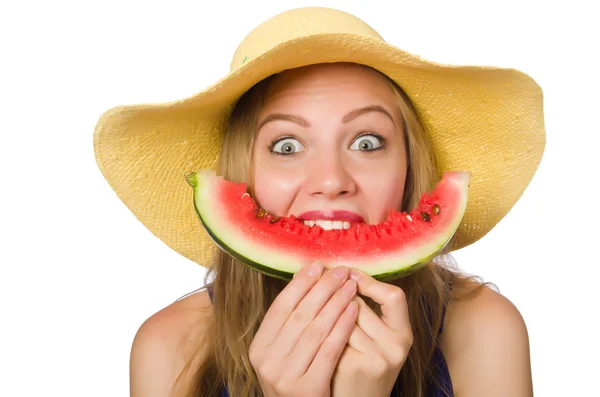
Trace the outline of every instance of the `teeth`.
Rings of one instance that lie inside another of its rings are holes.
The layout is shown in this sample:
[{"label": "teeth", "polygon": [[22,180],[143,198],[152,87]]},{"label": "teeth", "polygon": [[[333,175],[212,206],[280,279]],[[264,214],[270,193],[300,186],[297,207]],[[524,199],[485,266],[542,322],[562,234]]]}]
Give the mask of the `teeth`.
[{"label": "teeth", "polygon": [[304,224],[311,227],[315,225],[319,226],[325,230],[329,230],[336,229],[338,230],[343,229],[349,229],[351,225],[350,226],[350,222],[345,221],[341,221],[335,220],[337,221],[325,220],[304,220]]},{"label": "teeth", "polygon": [[333,222],[328,220],[318,220],[314,222],[316,223],[316,225],[320,226],[325,230],[329,230],[333,229]]}]

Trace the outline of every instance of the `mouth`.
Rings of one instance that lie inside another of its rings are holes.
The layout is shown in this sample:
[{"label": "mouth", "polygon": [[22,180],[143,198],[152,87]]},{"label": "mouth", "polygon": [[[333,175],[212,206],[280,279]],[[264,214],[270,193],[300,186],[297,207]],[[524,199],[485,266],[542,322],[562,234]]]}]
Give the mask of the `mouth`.
[{"label": "mouth", "polygon": [[337,210],[331,211],[310,211],[299,214],[298,219],[303,221],[304,224],[311,227],[317,225],[326,230],[331,230],[335,229],[340,230],[349,229],[352,223],[363,223],[364,219],[359,215],[353,212]]},{"label": "mouth", "polygon": [[319,226],[325,230],[331,230],[335,229],[339,230],[346,229],[350,229],[351,223],[347,221],[343,221],[337,220],[333,221],[329,220],[303,220],[304,224],[311,227],[316,225]]}]

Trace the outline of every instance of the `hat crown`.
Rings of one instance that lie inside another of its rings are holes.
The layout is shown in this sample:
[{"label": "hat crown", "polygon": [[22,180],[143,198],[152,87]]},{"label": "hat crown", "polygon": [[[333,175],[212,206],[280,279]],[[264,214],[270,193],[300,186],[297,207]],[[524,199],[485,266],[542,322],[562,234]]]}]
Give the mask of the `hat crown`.
[{"label": "hat crown", "polygon": [[376,39],[383,40],[381,36],[371,27],[362,20],[353,15],[346,12],[334,9],[321,7],[306,7],[286,11],[271,18],[259,25],[248,34],[237,48],[230,65],[230,71],[233,72],[249,61],[254,59],[283,43],[303,37],[325,34],[347,34],[365,36]]}]

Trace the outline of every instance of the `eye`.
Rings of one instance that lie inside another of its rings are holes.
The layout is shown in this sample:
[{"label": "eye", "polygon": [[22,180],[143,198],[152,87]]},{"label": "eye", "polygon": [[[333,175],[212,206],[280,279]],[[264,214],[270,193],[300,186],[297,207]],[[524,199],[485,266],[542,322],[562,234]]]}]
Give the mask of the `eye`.
[{"label": "eye", "polygon": [[352,150],[367,151],[371,151],[379,149],[383,147],[384,142],[384,138],[374,134],[366,134],[360,136],[355,140],[350,148]]},{"label": "eye", "polygon": [[292,138],[284,138],[280,140],[273,143],[270,148],[272,152],[278,154],[287,155],[296,153],[301,151],[305,148],[296,139]]}]

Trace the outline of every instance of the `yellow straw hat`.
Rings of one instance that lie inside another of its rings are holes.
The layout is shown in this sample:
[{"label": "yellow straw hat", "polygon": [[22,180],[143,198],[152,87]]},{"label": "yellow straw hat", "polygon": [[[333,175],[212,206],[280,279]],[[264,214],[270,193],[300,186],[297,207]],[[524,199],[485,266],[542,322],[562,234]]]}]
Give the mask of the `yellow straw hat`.
[{"label": "yellow straw hat", "polygon": [[192,190],[182,175],[204,168],[215,168],[228,118],[236,102],[244,92],[266,77],[284,70],[317,63],[350,62],[368,65],[379,70],[399,84],[411,99],[433,143],[433,149],[441,172],[448,170],[470,170],[472,175],[468,206],[462,222],[451,243],[452,250],[464,247],[483,237],[502,219],[523,193],[539,165],[545,145],[542,91],[529,76],[515,70],[485,67],[440,65],[417,57],[385,42],[375,30],[353,15],[335,9],[312,7],[286,11],[264,22],[247,35],[234,54],[229,73],[211,87],[188,98],[173,103],[114,107],[101,116],[94,132],[94,148],[99,168],[120,199],[151,232],[181,255],[204,266],[210,265],[213,245],[195,213]]}]

